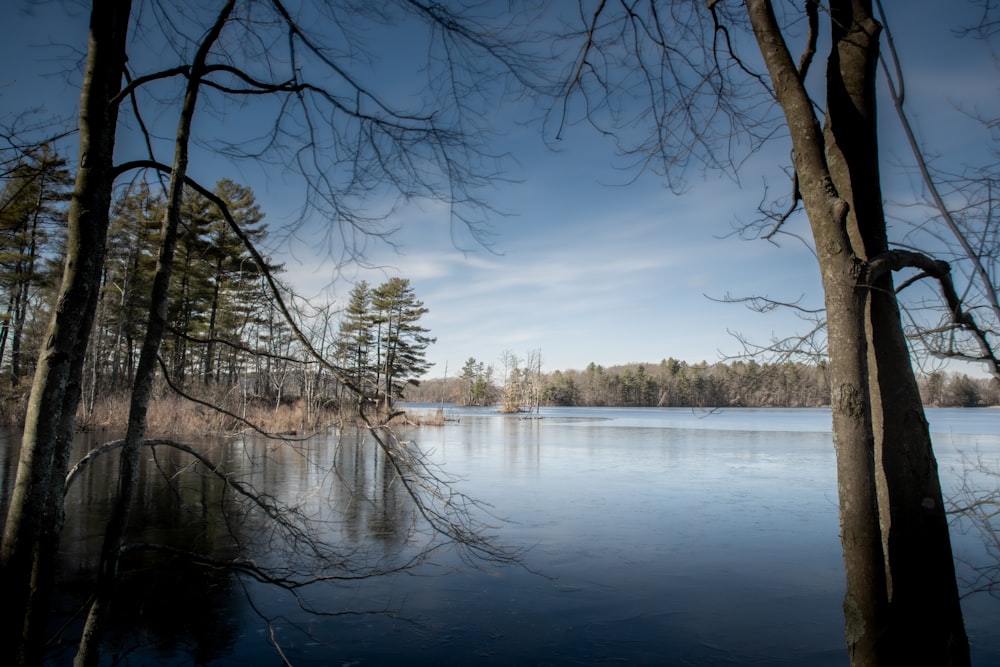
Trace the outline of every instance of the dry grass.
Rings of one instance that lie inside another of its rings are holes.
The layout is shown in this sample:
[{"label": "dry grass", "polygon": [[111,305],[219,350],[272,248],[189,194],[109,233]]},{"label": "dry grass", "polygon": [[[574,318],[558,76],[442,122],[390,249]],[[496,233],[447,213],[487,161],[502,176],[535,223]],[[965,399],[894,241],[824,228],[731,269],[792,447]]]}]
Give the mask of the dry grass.
[{"label": "dry grass", "polygon": [[402,422],[410,425],[427,426],[444,426],[447,421],[457,421],[457,419],[447,417],[443,408],[432,409],[419,409],[406,411],[404,415],[398,419]]},{"label": "dry grass", "polygon": [[[166,437],[180,435],[216,435],[252,431],[254,426],[271,434],[292,435],[306,435],[323,430],[330,426],[357,422],[356,417],[349,409],[342,413],[335,407],[309,407],[304,400],[285,401],[276,406],[272,401],[254,400],[248,401],[234,400],[233,395],[221,393],[215,396],[201,397],[207,403],[222,407],[224,412],[190,401],[175,394],[167,393],[151,400],[147,413],[147,433],[152,437]],[[81,404],[77,417],[78,429],[85,431],[104,429],[124,432],[129,414],[129,394],[122,393],[101,395],[90,412]],[[0,425],[23,427],[28,394],[9,393],[0,397]],[[442,409],[411,410],[393,419],[393,423],[426,426],[442,426],[449,420]]]},{"label": "dry grass", "polygon": [[25,418],[27,406],[28,391],[19,392],[9,391],[0,395],[0,425],[9,426],[14,426],[23,425]]},{"label": "dry grass", "polygon": [[[277,406],[260,401],[234,402],[223,396],[207,402],[221,407],[222,411],[192,402],[179,396],[169,394],[151,400],[147,413],[147,433],[152,436],[228,434],[259,429],[273,434],[302,435],[315,432],[340,421],[340,416],[334,410],[314,408],[310,410],[303,400],[284,402]],[[124,430],[127,422],[129,407],[127,394],[100,398],[89,415],[82,408],[77,420],[83,430],[100,429]]]}]

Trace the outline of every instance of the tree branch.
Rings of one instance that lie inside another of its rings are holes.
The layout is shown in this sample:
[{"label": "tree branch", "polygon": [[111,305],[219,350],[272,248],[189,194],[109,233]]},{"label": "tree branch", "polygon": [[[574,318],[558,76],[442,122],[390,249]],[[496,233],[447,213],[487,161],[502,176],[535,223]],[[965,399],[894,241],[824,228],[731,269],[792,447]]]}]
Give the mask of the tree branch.
[{"label": "tree branch", "polygon": [[937,280],[953,323],[972,334],[980,348],[982,356],[979,360],[988,363],[991,374],[1000,380],[1000,361],[994,353],[987,337],[987,332],[979,326],[971,312],[964,309],[963,303],[955,288],[951,275],[951,265],[943,260],[937,260],[918,252],[897,249],[889,251],[871,259],[866,266],[865,284],[872,286],[879,278],[887,273],[909,268],[919,269],[929,276]]}]

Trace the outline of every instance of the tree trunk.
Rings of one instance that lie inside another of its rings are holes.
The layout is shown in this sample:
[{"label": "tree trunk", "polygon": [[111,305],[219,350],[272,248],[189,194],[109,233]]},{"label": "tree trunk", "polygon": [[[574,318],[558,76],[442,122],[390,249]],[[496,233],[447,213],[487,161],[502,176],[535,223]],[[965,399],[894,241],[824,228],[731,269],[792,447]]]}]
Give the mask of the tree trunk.
[{"label": "tree trunk", "polygon": [[46,597],[53,575],[51,567],[62,523],[64,478],[72,444],[73,422],[79,399],[83,362],[98,296],[114,174],[113,157],[117,116],[116,96],[120,90],[125,60],[126,40],[131,0],[95,0],[91,14],[87,62],[81,93],[79,166],[68,216],[67,254],[58,298],[40,354],[29,401],[19,463],[0,548],[0,581],[4,595],[4,617],[0,625],[0,664],[38,664],[42,660],[44,621],[48,605]]},{"label": "tree trunk", "polygon": [[872,17],[870,0],[838,0],[830,3],[832,48],[827,66],[827,115],[821,134],[811,103],[781,35],[769,1],[751,0],[747,5],[754,31],[789,127],[802,200],[812,228],[824,287],[828,328],[834,440],[837,457],[842,539],[846,574],[845,629],[852,665],[903,664],[968,665],[969,653],[960,609],[947,524],[931,444],[889,274],[869,286],[864,265],[888,249],[878,166],[875,78],[880,27]]},{"label": "tree trunk", "polygon": [[132,391],[126,437],[120,456],[118,496],[105,533],[96,591],[89,610],[78,651],[74,660],[74,667],[97,667],[100,655],[99,647],[117,581],[122,548],[124,544],[139,475],[139,453],[146,433],[147,411],[158,361],[159,350],[166,329],[169,301],[169,288],[181,214],[181,206],[187,172],[190,132],[208,51],[218,37],[236,1],[228,0],[215,24],[199,48],[191,68],[175,141],[175,153],[165,214],[161,231],[160,248],[151,293],[149,317]]},{"label": "tree trunk", "polygon": [[[891,273],[887,273],[868,287],[865,337],[868,343],[869,385],[877,472],[877,487],[890,615],[889,643],[894,660],[907,664],[962,665],[969,661],[945,511],[930,437],[900,318]],[[828,107],[826,135],[832,175],[838,191],[849,198],[848,226],[856,255],[866,263],[889,250],[878,167],[875,82],[881,26],[872,18],[870,2],[835,5],[832,18],[834,44],[828,68]]]},{"label": "tree trunk", "polygon": [[43,171],[38,184],[38,194],[34,207],[34,211],[29,227],[29,232],[27,253],[18,261],[19,273],[13,318],[11,346],[10,377],[12,388],[17,388],[21,379],[21,346],[26,322],[31,289],[34,279],[37,252],[38,236],[41,212],[45,204],[45,174]]},{"label": "tree trunk", "polygon": [[7,341],[10,328],[10,324],[13,318],[15,294],[15,289],[12,285],[8,301],[7,310],[0,324],[0,361],[1,363],[6,352]]}]

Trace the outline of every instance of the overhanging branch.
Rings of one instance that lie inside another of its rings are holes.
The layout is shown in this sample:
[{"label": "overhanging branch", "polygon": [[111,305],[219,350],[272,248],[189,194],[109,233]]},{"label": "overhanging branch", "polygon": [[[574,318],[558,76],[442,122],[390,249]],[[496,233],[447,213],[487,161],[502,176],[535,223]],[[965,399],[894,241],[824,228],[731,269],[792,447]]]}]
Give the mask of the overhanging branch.
[{"label": "overhanging branch", "polygon": [[[948,262],[936,259],[922,253],[907,250],[895,249],[877,256],[867,263],[865,280],[870,289],[882,277],[889,273],[908,268],[920,270],[923,276],[935,279],[938,283],[953,323],[971,334],[979,346],[981,354],[978,360],[989,364],[990,373],[1000,380],[1000,362],[995,353],[984,329],[980,327],[971,312],[965,310],[962,300],[955,288],[951,273],[951,267]],[[912,279],[904,283],[904,288],[916,281]]]}]

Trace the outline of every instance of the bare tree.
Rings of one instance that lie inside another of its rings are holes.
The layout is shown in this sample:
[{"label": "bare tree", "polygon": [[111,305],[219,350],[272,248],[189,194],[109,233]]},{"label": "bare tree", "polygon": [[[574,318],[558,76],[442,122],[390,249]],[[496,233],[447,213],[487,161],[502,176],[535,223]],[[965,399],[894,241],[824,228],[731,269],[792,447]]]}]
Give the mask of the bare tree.
[{"label": "bare tree", "polygon": [[[576,57],[567,74],[564,102],[555,117],[559,131],[574,119],[574,100],[584,104],[583,118],[603,131],[612,133],[641,164],[660,168],[672,184],[682,184],[686,167],[701,166],[737,171],[743,157],[777,133],[788,133],[794,160],[791,204],[767,219],[774,234],[800,206],[806,212],[824,289],[826,330],[847,592],[844,605],[846,638],[852,664],[932,663],[961,665],[969,662],[947,523],[935,460],[899,312],[892,272],[912,268],[945,277],[947,265],[919,253],[889,247],[879,174],[875,87],[881,30],[869,0],[806,1],[800,10],[763,0],[742,3],[712,0],[706,3],[581,3]],[[825,89],[811,83],[810,68],[821,44],[827,48]],[[827,22],[825,40],[819,39],[822,20]],[[790,52],[795,44],[802,50],[797,61]],[[639,120],[647,134],[635,134]]]},{"label": "bare tree", "polygon": [[121,557],[139,474],[139,451],[146,433],[146,416],[158,363],[159,350],[167,325],[168,296],[188,166],[190,137],[199,93],[207,71],[209,54],[233,11],[236,0],[227,0],[199,46],[187,73],[187,84],[178,123],[166,210],[160,232],[159,254],[151,291],[149,315],[130,398],[129,416],[125,440],[120,459],[118,495],[105,535],[100,568],[93,602],[90,606],[79,650],[74,661],[75,666],[97,666],[99,659],[99,643],[118,575]]},{"label": "bare tree", "polygon": [[[167,194],[157,274],[153,288],[148,329],[135,379],[116,507],[106,538],[99,593],[85,634],[96,639],[122,551],[135,480],[137,456],[145,435],[145,414],[165,323],[166,296],[182,194],[187,187],[202,193],[224,212],[226,205],[189,174],[193,146],[208,147],[200,153],[274,164],[300,176],[305,195],[300,224],[318,214],[328,219],[332,251],[347,259],[361,259],[371,239],[387,239],[393,228],[384,222],[395,200],[419,197],[444,202],[451,210],[452,224],[482,241],[489,209],[475,193],[495,174],[495,157],[478,148],[477,104],[483,105],[480,63],[489,63],[490,81],[522,71],[517,50],[499,32],[486,29],[488,17],[470,11],[465,17],[433,4],[402,0],[380,7],[358,4],[304,3],[293,7],[279,0],[229,0],[219,8],[157,1],[132,17],[130,0],[94,0],[80,123],[80,162],[70,215],[69,247],[60,298],[38,365],[18,471],[0,550],[5,598],[1,656],[5,663],[39,664],[48,591],[63,516],[63,480],[67,470],[85,352],[97,302],[113,179],[140,169],[160,174]],[[367,25],[398,22],[422,25],[428,41],[417,48],[432,55],[427,85],[420,96],[374,87],[380,68],[360,36]],[[215,123],[216,137],[198,137],[192,124],[196,110],[225,118],[232,105],[260,102],[262,117],[247,135],[233,136],[224,122]],[[416,500],[431,470],[391,436],[378,441]],[[344,382],[340,369],[323,358],[297,325],[274,277],[266,278],[280,312],[307,353]],[[114,165],[115,140],[129,128],[138,133],[131,147],[145,147],[145,153]],[[179,119],[168,149],[174,152],[172,165],[158,158],[164,147],[156,120],[175,114]],[[438,507],[469,506],[432,492],[438,500],[421,503],[422,513],[433,525],[442,526]],[[223,215],[262,268],[267,265],[231,215]],[[370,402],[358,391],[359,416],[374,430],[385,427],[366,410]],[[440,530],[472,544],[476,527],[458,521],[459,530]],[[77,661],[94,665],[97,642],[86,639]],[[127,109],[128,123],[119,123],[119,109]],[[164,55],[176,59],[163,67]]]},{"label": "bare tree", "polygon": [[7,664],[40,664],[44,629],[59,537],[62,527],[64,502],[60,487],[68,466],[76,411],[80,399],[84,359],[98,298],[114,173],[113,161],[118,122],[119,96],[126,59],[126,39],[131,7],[130,0],[96,1],[91,12],[89,46],[82,88],[79,121],[79,163],[68,218],[67,254],[61,288],[37,365],[30,397],[17,474],[0,545],[0,581],[5,592],[4,616],[0,624],[0,659]]},{"label": "bare tree", "polygon": [[986,460],[981,452],[977,452],[974,458],[965,458],[962,476],[957,489],[949,498],[951,522],[961,530],[978,534],[988,560],[961,563],[963,567],[963,582],[968,593],[987,593],[995,597],[1000,596],[1000,476],[995,461]]}]

